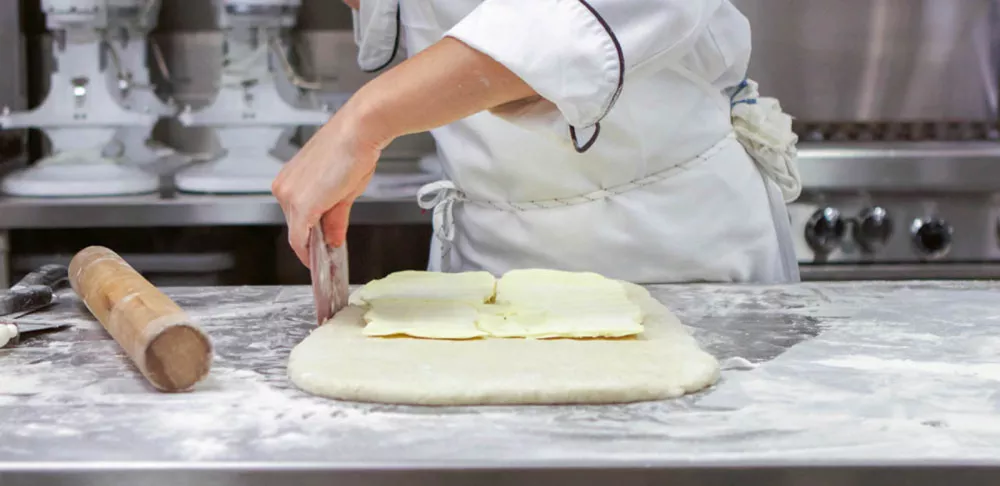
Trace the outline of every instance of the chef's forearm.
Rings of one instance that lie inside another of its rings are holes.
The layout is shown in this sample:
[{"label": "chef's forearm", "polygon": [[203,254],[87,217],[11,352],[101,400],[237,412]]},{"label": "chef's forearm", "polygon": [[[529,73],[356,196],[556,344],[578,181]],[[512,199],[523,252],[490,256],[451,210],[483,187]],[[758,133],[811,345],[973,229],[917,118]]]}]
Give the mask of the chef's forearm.
[{"label": "chef's forearm", "polygon": [[531,87],[500,63],[457,40],[447,37],[368,83],[356,93],[349,104],[361,125],[360,130],[387,144],[397,137],[440,127],[474,114],[512,102],[537,95]]}]

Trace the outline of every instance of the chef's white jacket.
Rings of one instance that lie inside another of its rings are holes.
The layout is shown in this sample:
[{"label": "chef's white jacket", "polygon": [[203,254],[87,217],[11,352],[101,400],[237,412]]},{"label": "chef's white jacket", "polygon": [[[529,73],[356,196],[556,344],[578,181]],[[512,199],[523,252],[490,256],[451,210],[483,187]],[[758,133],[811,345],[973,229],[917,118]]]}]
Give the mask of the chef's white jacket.
[{"label": "chef's white jacket", "polygon": [[432,131],[448,179],[422,188],[419,204],[434,211],[435,238],[430,266],[432,270],[459,271],[484,269],[498,275],[515,268],[547,268],[593,272],[637,283],[696,281],[735,282],[785,282],[799,279],[784,202],[797,198],[800,188],[791,122],[774,99],[758,97],[756,83],[745,78],[751,50],[749,21],[727,0],[364,0],[354,19],[361,67],[372,71],[386,65],[402,45],[411,55],[450,35],[503,64],[536,90],[543,99],[476,115]]}]

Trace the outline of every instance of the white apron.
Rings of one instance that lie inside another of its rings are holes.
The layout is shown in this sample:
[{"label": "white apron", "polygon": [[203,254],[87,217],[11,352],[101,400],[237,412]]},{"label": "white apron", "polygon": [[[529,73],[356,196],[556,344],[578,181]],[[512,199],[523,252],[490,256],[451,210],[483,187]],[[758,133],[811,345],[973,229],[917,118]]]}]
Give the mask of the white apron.
[{"label": "white apron", "polygon": [[[434,212],[434,239],[429,269],[444,271],[486,270],[498,275],[515,268],[548,268],[593,272],[637,283],[657,283],[697,281],[774,283],[799,280],[785,203],[800,192],[791,121],[774,99],[759,98],[755,82],[742,80],[746,63],[720,64],[719,49],[740,53],[742,41],[749,57],[749,29],[742,33],[739,13],[726,2],[706,15],[707,40],[693,39],[690,53],[668,62],[651,62],[630,68],[597,124],[580,122],[571,132],[566,119],[586,118],[586,109],[547,94],[545,82],[531,82],[574,70],[572,65],[535,76],[516,61],[523,55],[528,65],[538,66],[533,45],[546,45],[546,39],[529,39],[521,52],[510,46],[539,30],[527,26],[512,39],[502,14],[508,13],[524,24],[535,19],[528,10],[547,3],[549,9],[575,4],[574,0],[416,0],[399,5],[395,0],[365,0],[356,21],[362,68],[374,69],[386,64],[397,47],[399,26],[411,55],[449,34],[505,63],[552,102],[545,101],[505,114],[481,113],[433,131],[447,179],[422,188],[418,203]],[[587,90],[587,77],[583,83],[561,80],[563,92]],[[632,40],[644,33],[627,31],[618,35]],[[577,9],[572,14],[590,15],[593,10]],[[565,53],[556,51],[552,58],[562,62]],[[489,45],[500,37],[502,48]]]}]

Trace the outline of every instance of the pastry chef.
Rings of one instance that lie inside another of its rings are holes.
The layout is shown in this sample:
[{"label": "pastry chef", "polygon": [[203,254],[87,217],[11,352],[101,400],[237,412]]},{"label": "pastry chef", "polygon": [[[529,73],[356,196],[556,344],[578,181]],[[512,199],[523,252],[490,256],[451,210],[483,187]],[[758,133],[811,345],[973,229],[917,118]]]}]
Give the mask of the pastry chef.
[{"label": "pastry chef", "polygon": [[368,82],[311,138],[275,179],[272,189],[286,216],[291,247],[305,263],[309,228],[321,223],[330,245],[344,244],[352,204],[372,177],[381,151],[398,136],[431,130],[448,179],[424,186],[418,196],[419,205],[433,211],[434,239],[429,269],[452,272],[484,269],[498,275],[512,268],[544,268],[592,272],[637,283],[696,281],[729,282],[785,282],[798,280],[786,205],[801,193],[791,121],[774,99],[758,96],[757,84],[745,77],[752,47],[749,21],[727,0],[345,0],[353,9],[360,67],[374,72],[388,66],[401,47],[412,57]]}]

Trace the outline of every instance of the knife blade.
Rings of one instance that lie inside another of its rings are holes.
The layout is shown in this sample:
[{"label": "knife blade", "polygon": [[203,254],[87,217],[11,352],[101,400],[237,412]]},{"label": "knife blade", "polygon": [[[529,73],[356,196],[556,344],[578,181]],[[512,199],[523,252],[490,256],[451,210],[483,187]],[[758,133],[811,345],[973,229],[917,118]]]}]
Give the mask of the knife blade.
[{"label": "knife blade", "polygon": [[310,270],[313,292],[316,306],[317,324],[321,325],[342,309],[347,306],[349,293],[349,275],[346,243],[335,249],[327,244],[321,226],[318,224],[311,229],[309,246]]},{"label": "knife blade", "polygon": [[10,346],[17,346],[21,340],[30,335],[56,331],[71,327],[71,324],[61,323],[13,323],[0,321],[0,349]]},{"label": "knife blade", "polygon": [[19,322],[18,320],[28,315],[53,306],[53,303],[49,303],[22,312],[12,319],[8,319],[0,320],[0,348],[11,346],[17,346],[22,338],[29,335],[61,330],[72,326],[67,323],[39,322]]},{"label": "knife blade", "polygon": [[65,323],[14,323],[14,326],[18,328],[19,334],[24,335],[49,331],[59,330],[70,327],[72,325]]}]

